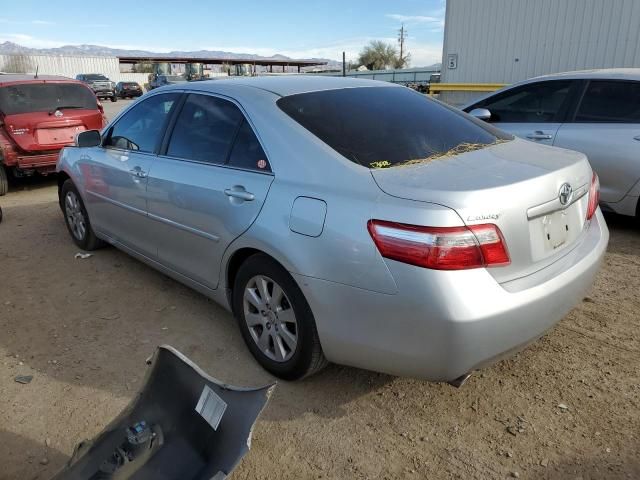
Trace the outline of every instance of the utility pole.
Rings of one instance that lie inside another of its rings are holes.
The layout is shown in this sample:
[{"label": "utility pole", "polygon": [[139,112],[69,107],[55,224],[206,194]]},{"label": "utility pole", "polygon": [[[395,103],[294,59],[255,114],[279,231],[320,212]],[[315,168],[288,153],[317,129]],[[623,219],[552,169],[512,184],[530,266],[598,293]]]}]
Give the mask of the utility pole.
[{"label": "utility pole", "polygon": [[345,57],[345,53],[343,50],[342,55],[342,76],[345,77],[346,75],[346,64]]},{"label": "utility pole", "polygon": [[404,49],[404,43],[407,36],[407,32],[404,28],[404,24],[401,24],[401,28],[399,31],[398,36],[398,40],[400,47],[400,57],[399,55],[401,66],[404,67],[404,55],[403,57]]}]

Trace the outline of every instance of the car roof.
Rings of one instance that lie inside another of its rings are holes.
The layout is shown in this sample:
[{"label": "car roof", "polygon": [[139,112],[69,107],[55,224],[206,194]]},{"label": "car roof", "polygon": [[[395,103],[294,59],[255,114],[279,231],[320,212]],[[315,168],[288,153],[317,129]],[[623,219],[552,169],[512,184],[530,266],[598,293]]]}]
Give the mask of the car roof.
[{"label": "car roof", "polygon": [[56,82],[62,82],[79,83],[78,81],[64,76],[44,75],[39,75],[37,76],[29,74],[0,74],[0,86],[11,84],[35,83]]},{"label": "car roof", "polygon": [[534,81],[560,79],[617,79],[640,80],[640,68],[612,68],[610,69],[597,69],[574,71],[564,72],[540,76],[529,79],[521,83],[526,83]]},{"label": "car roof", "polygon": [[305,75],[295,75],[244,77],[235,77],[213,80],[192,82],[173,88],[216,91],[216,87],[224,85],[228,87],[251,87],[264,90],[280,96],[284,96],[317,91],[347,88],[372,87],[400,87],[388,82],[343,77]]}]

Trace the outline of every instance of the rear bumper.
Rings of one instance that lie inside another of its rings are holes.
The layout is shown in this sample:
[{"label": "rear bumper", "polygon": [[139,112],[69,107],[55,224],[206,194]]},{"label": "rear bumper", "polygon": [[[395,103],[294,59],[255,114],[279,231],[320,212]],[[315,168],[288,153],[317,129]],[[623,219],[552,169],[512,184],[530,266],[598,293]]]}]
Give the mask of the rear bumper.
[{"label": "rear bumper", "polygon": [[58,152],[43,154],[32,154],[34,155],[24,154],[21,155],[17,154],[11,155],[4,159],[4,163],[8,166],[12,167],[16,167],[23,170],[35,169],[41,172],[54,172],[59,155],[59,150]]},{"label": "rear bumper", "polygon": [[470,371],[490,364],[523,348],[556,324],[585,294],[592,285],[608,243],[609,232],[599,209],[587,231],[561,269],[555,268],[552,276],[538,271],[540,282],[522,289],[498,284],[485,268],[453,272],[428,270],[392,261],[386,261],[401,293],[387,295],[294,274],[314,313],[324,353],[330,361],[396,375],[409,376],[436,381],[450,381]]}]

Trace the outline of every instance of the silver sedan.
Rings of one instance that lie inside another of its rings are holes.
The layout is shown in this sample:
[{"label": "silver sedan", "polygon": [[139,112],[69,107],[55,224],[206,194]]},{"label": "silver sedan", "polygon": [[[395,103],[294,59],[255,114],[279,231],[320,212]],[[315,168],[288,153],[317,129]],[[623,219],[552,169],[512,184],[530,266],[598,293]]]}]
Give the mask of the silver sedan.
[{"label": "silver sedan", "polygon": [[384,83],[352,79],[304,76],[246,78],[193,83],[156,89],[122,112],[103,132],[89,131],[78,135],[77,146],[63,149],[58,163],[60,204],[72,238],[79,247],[90,250],[109,243],[219,302],[234,313],[247,346],[263,368],[284,379],[300,378],[320,370],[328,361],[395,374],[449,382],[526,346],[558,322],[591,286],[608,243],[608,231],[598,206],[599,182],[583,154],[518,140],[464,113],[405,88]]},{"label": "silver sedan", "polygon": [[533,78],[489,95],[468,105],[464,109],[506,131],[534,142],[575,150],[585,153],[600,179],[602,189],[600,203],[603,208],[624,215],[640,217],[640,68],[630,69],[604,69],[561,73]]}]

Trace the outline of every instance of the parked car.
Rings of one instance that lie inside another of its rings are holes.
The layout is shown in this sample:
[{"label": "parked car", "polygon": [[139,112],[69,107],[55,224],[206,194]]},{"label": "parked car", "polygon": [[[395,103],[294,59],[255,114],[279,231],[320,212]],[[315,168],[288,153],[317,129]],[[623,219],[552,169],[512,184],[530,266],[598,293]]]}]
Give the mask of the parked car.
[{"label": "parked car", "polygon": [[335,77],[258,77],[189,83],[152,92],[125,110],[105,130],[80,133],[76,148],[64,148],[58,164],[60,204],[73,242],[87,251],[109,243],[216,300],[234,313],[248,348],[263,367],[281,378],[296,379],[317,371],[329,361],[394,374],[460,383],[468,373],[518,350],[546,332],[580,301],[592,284],[608,242],[608,230],[598,206],[598,182],[584,154],[519,140],[444,104],[406,88],[383,82]]},{"label": "parked car", "polygon": [[473,114],[508,132],[535,142],[584,152],[601,180],[601,207],[620,214],[640,217],[640,106],[640,69],[604,69],[556,74],[533,78],[491,94],[464,107],[465,111]]},{"label": "parked car", "polygon": [[168,85],[175,85],[185,83],[188,81],[185,77],[178,75],[151,74],[150,74],[148,78],[149,78],[149,90],[157,88]]},{"label": "parked car", "polygon": [[121,98],[136,98],[140,96],[144,93],[141,86],[135,82],[118,82],[116,85],[116,95]]},{"label": "parked car", "polygon": [[85,83],[93,90],[98,98],[101,99],[109,98],[113,102],[117,102],[117,97],[115,87],[115,83],[108,79],[109,78],[102,74],[78,74],[76,79]]},{"label": "parked car", "polygon": [[102,109],[92,91],[81,82],[58,76],[40,76],[5,74],[0,76],[0,196],[7,192],[9,174],[18,177],[31,175],[36,172],[46,174],[54,172],[59,151],[63,146],[72,144],[77,133],[86,130],[101,129],[106,122]]}]

